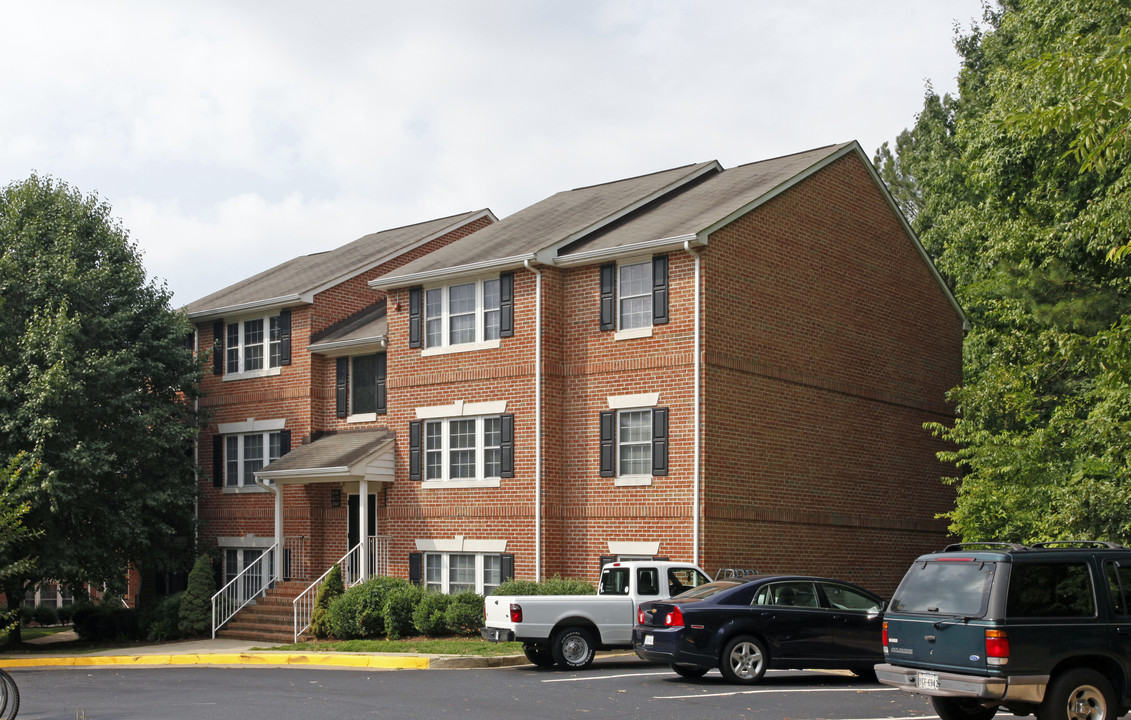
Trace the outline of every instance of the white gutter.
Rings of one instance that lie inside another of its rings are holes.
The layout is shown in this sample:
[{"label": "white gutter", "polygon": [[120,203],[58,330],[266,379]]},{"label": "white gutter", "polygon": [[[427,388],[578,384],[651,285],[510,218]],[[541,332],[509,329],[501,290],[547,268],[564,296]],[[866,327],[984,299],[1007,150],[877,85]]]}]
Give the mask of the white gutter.
[{"label": "white gutter", "polygon": [[535,457],[535,580],[540,582],[542,578],[542,452],[542,316],[541,308],[542,298],[542,272],[531,266],[530,261],[526,260],[523,267],[536,274],[536,301],[535,316],[536,320],[535,331],[535,422],[536,428]]},{"label": "white gutter", "polygon": [[693,475],[693,535],[692,542],[693,554],[692,563],[699,566],[699,559],[701,484],[701,374],[701,258],[698,252],[691,251],[690,239],[684,242],[684,250],[693,256],[695,261],[694,282],[694,356],[693,364],[694,386],[693,414],[694,424]]},{"label": "white gutter", "polygon": [[581,252],[553,258],[552,265],[559,267],[573,267],[648,252],[658,252],[673,251],[687,248],[690,243],[701,244],[706,244],[705,236],[701,238],[695,234],[685,234],[676,236]]},{"label": "white gutter", "polygon": [[447,267],[396,276],[383,276],[368,282],[370,287],[377,290],[384,290],[442,281],[499,270],[513,269],[526,266],[528,262],[536,258],[532,253],[523,255],[492,259],[474,263]]},{"label": "white gutter", "polygon": [[215,318],[220,318],[227,314],[240,314],[257,310],[283,308],[299,303],[308,303],[313,302],[303,295],[293,294],[223,307],[188,313],[187,317],[191,320],[198,321]]}]

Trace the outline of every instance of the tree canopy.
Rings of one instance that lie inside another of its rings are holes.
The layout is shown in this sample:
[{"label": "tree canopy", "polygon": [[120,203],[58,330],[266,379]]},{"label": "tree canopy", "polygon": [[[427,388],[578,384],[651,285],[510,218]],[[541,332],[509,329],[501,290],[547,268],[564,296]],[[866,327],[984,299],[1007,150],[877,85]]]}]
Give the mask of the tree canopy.
[{"label": "tree canopy", "polygon": [[1129,176],[1127,125],[1127,43],[1131,6],[1117,0],[1009,0],[986,10],[981,24],[956,38],[962,61],[957,96],[940,97],[929,89],[915,125],[877,153],[875,164],[969,315],[973,327],[964,344],[964,382],[950,394],[960,414],[954,424],[931,427],[957,447],[943,456],[961,470],[951,530],[965,539],[1023,541],[1092,538],[1131,541],[1131,267],[1107,260],[1112,249],[1128,244],[1131,210],[1125,194]]},{"label": "tree canopy", "polygon": [[[38,567],[5,583],[10,602],[18,602],[26,585],[50,578],[80,588],[86,582],[121,592],[128,562],[164,563],[177,559],[186,551],[175,539],[189,537],[196,489],[191,449],[198,429],[195,407],[201,368],[184,341],[192,329],[183,315],[171,309],[168,289],[147,279],[139,255],[106,203],[53,179],[34,175],[0,190],[0,464],[22,453],[38,467],[38,476],[28,491],[25,524],[38,535],[33,544]],[[17,546],[8,552],[31,554],[31,548]]]}]

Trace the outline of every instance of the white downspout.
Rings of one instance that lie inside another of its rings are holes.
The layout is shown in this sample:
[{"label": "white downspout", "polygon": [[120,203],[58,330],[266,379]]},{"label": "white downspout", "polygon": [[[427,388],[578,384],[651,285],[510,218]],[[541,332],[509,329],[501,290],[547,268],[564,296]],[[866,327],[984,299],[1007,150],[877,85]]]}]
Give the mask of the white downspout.
[{"label": "white downspout", "polygon": [[358,514],[359,534],[361,549],[361,567],[360,572],[361,582],[369,580],[369,549],[368,520],[368,483],[366,475],[361,475],[359,479],[359,510]]},{"label": "white downspout", "polygon": [[529,260],[523,260],[526,269],[536,274],[536,302],[535,315],[536,319],[535,358],[535,427],[536,432],[535,463],[535,581],[542,581],[542,455],[542,345],[542,272],[532,266]]},{"label": "white downspout", "polygon": [[701,435],[701,301],[701,258],[698,252],[692,251],[689,240],[684,240],[684,249],[694,257],[695,264],[694,279],[694,357],[693,361],[694,387],[693,413],[694,421],[693,482],[693,556],[692,561],[695,565],[699,565],[700,512]]}]

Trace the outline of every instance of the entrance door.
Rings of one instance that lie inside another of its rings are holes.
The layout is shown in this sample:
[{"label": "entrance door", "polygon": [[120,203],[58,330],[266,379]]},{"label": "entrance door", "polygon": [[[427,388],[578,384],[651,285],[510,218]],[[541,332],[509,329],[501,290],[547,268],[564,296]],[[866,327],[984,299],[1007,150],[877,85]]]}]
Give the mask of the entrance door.
[{"label": "entrance door", "polygon": [[[347,549],[351,550],[361,542],[360,531],[360,495],[348,495],[348,512]],[[375,494],[368,494],[367,522],[368,528],[365,538],[376,536],[377,521],[376,514],[377,498]],[[360,578],[360,567],[356,566],[355,556],[351,556],[350,578]],[[362,548],[361,557],[366,557],[368,553],[368,548]]]}]

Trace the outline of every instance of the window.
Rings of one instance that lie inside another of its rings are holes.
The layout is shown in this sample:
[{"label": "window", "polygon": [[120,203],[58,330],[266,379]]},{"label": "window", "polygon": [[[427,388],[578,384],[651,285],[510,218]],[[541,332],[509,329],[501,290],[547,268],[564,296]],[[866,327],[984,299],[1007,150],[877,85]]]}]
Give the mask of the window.
[{"label": "window", "polygon": [[444,419],[424,422],[425,450],[425,480],[478,479],[501,476],[501,417]]},{"label": "window", "polygon": [[1104,568],[1107,577],[1109,593],[1113,610],[1116,615],[1125,616],[1131,614],[1128,608],[1128,596],[1131,596],[1131,566],[1124,562],[1109,561]]},{"label": "window", "polygon": [[257,487],[254,480],[254,473],[284,454],[283,445],[284,431],[260,433],[226,436],[224,453],[225,457],[225,487],[233,488],[240,487]]},{"label": "window", "polygon": [[341,418],[348,418],[352,421],[375,421],[377,415],[385,414],[387,409],[386,378],[387,358],[384,352],[364,355],[338,358],[336,362],[336,417]]},{"label": "window", "polygon": [[448,487],[498,487],[500,478],[514,478],[514,414],[495,414],[506,409],[506,402],[467,403],[459,400],[451,405],[417,409],[419,420],[411,421],[409,429],[409,480],[444,484]]},{"label": "window", "polygon": [[513,336],[513,273],[507,272],[498,277],[433,288],[411,288],[410,293],[410,321],[409,346],[427,349],[448,348],[466,348],[496,341],[500,338]]},{"label": "window", "polygon": [[605,477],[615,477],[627,484],[648,484],[652,476],[666,476],[668,472],[668,408],[629,408],[602,412],[600,418],[600,476]]},{"label": "window", "polygon": [[291,315],[289,310],[284,310],[277,315],[244,319],[230,322],[218,321],[214,324],[216,359],[213,372],[225,374],[227,378],[254,377],[273,374],[276,369],[291,363]]},{"label": "window", "polygon": [[668,300],[669,296],[668,255],[658,255],[648,260],[635,260],[608,264],[600,267],[600,331],[616,331],[618,339],[650,336],[652,326],[668,323],[669,319]]},{"label": "window", "polygon": [[244,600],[258,596],[268,588],[274,576],[273,555],[264,549],[254,548],[225,548],[223,557],[225,586],[244,573],[236,587],[240,599]]},{"label": "window", "polygon": [[1028,564],[1014,563],[1010,575],[1007,599],[1007,614],[1012,617],[1091,617],[1096,614],[1090,573],[1086,564],[1082,562],[1064,563],[1036,563]]},{"label": "window", "polygon": [[[513,574],[513,556],[500,554],[423,552],[423,574],[422,583],[425,588],[434,592],[446,594],[454,594],[462,592],[473,592],[483,595],[487,595],[494,591],[505,579],[509,579]],[[504,564],[508,569],[504,579]],[[420,579],[409,578],[420,583]],[[410,576],[414,573],[410,566]]]}]

